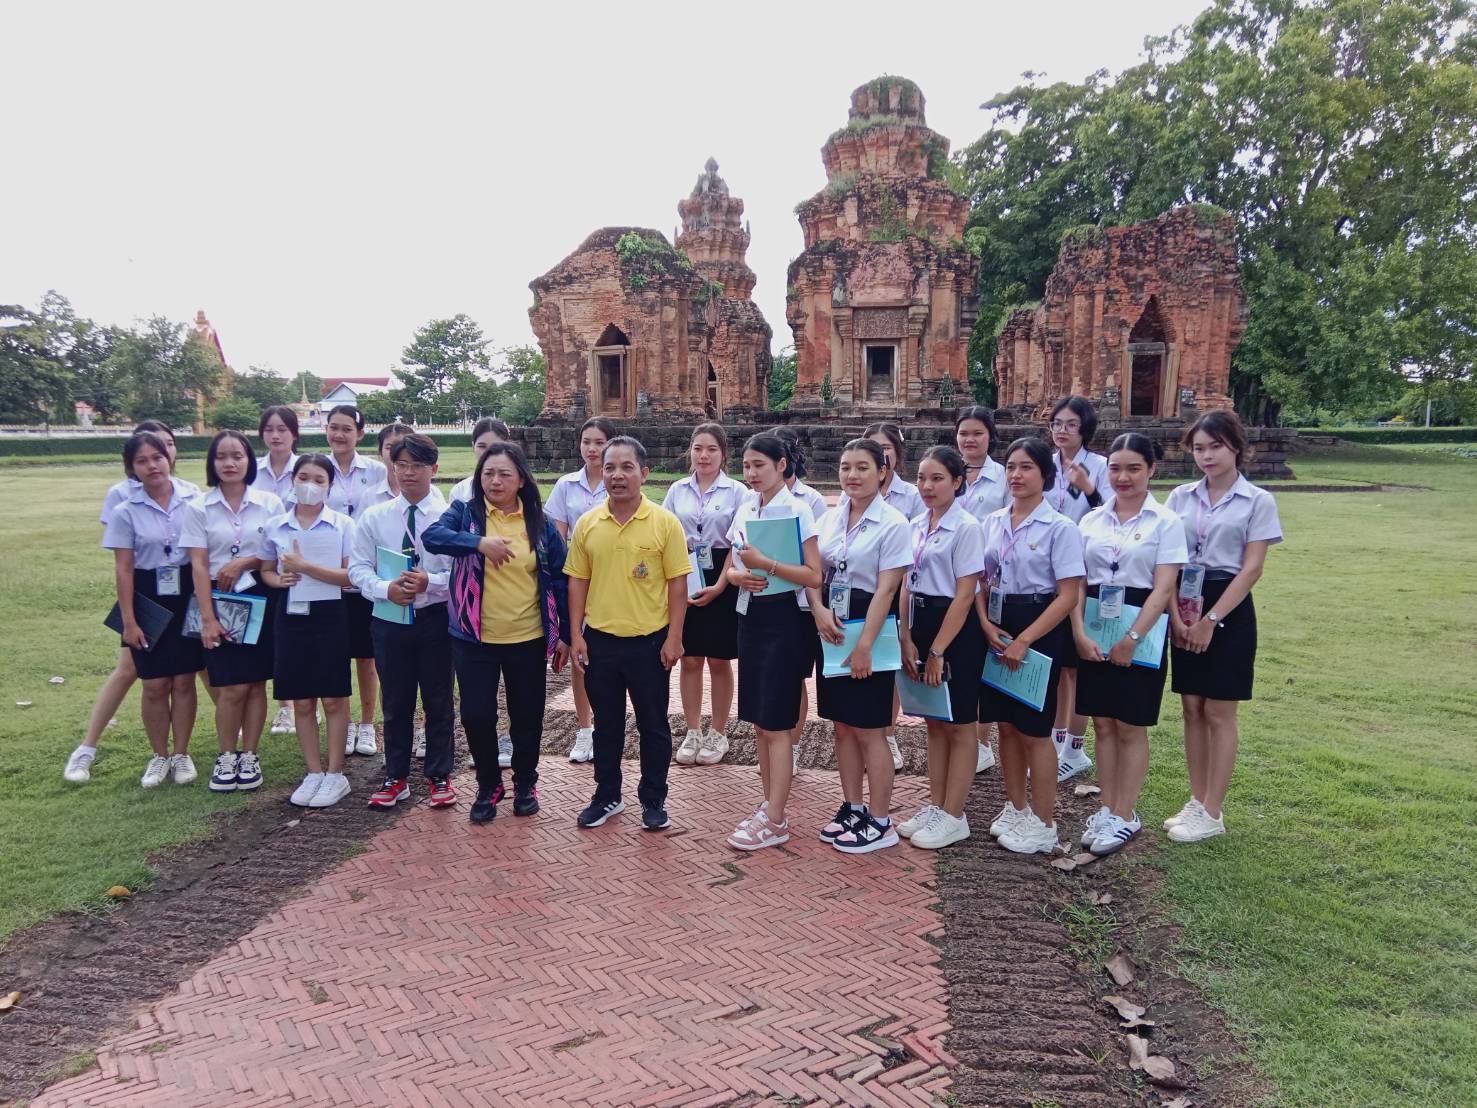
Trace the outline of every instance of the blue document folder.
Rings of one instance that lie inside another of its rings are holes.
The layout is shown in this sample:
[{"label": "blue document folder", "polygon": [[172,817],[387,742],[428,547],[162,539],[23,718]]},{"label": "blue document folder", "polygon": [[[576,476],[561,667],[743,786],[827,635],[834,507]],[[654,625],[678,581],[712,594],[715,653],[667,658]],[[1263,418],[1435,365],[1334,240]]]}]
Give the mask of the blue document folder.
[{"label": "blue document folder", "polygon": [[1019,667],[1013,671],[1006,667],[993,650],[988,651],[982,678],[982,683],[1017,700],[1039,712],[1043,708],[1049,688],[1052,666],[1051,658],[1030,648]]},{"label": "blue document folder", "polygon": [[[1084,611],[1084,630],[1105,655],[1122,639],[1141,613],[1141,608],[1126,603],[1122,605],[1122,615],[1115,619],[1108,619],[1100,615],[1098,598],[1087,597]],[[1136,646],[1131,664],[1154,669],[1160,669],[1168,623],[1167,613],[1162,613]]]},{"label": "blue document folder", "polygon": [[904,671],[897,674],[897,685],[901,713],[911,716],[947,722],[952,722],[952,710],[948,683],[944,682],[936,687],[909,678]]},{"label": "blue document folder", "polygon": [[[376,577],[383,582],[396,580],[411,567],[412,559],[409,555],[382,547],[376,547]],[[413,606],[402,606],[387,600],[374,602],[372,616],[389,622],[407,625],[413,622],[414,610]]]},{"label": "blue document folder", "polygon": [[[788,565],[803,565],[803,557],[799,518],[791,516],[771,519],[758,518],[747,521],[743,526],[744,545],[755,550],[761,557],[753,560],[766,565],[770,559]],[[751,572],[768,577],[766,588],[756,595],[766,596],[798,591],[800,586],[768,575],[750,565],[746,558],[745,565]]]},{"label": "blue document folder", "polygon": [[[844,636],[842,644],[833,645],[822,639],[823,659],[822,677],[834,677],[850,673],[849,666],[841,665],[856,646],[865,624],[865,618],[843,621],[842,628]],[[902,670],[896,615],[888,615],[872,647],[872,670],[876,673]]]},{"label": "blue document folder", "polygon": [[[236,593],[213,589],[211,594],[215,613],[231,643],[257,646],[264,622],[267,602],[266,598],[255,594]],[[182,632],[185,636],[200,638],[202,633],[202,618],[197,599],[192,596],[187,607]]]}]

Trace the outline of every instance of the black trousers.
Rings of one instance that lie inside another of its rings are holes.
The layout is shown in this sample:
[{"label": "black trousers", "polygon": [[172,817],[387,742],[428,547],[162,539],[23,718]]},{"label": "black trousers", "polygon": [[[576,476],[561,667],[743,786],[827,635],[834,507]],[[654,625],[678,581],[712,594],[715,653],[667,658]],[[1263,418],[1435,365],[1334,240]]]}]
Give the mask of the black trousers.
[{"label": "black trousers", "polygon": [[427,778],[449,777],[453,763],[453,675],[447,604],[441,603],[417,610],[410,625],[393,624],[377,618],[371,621],[376,668],[379,675],[385,740],[386,777],[399,779],[409,777],[417,692],[425,709],[427,748],[424,768]]},{"label": "black trousers", "polygon": [[643,805],[662,807],[666,802],[668,766],[672,755],[672,738],[669,718],[670,672],[661,664],[660,649],[668,633],[666,628],[647,636],[619,637],[588,627],[584,633],[589,655],[584,685],[592,707],[594,724],[594,767],[596,783],[594,802],[604,803],[620,799],[622,788],[621,761],[625,737],[626,700],[629,695],[639,734],[640,770],[638,797]]},{"label": "black trousers", "polygon": [[513,747],[512,772],[515,785],[533,788],[538,778],[537,767],[542,738],[546,693],[546,642],[542,636],[522,643],[490,644],[451,638],[451,647],[461,694],[461,721],[475,765],[479,787],[495,788],[503,779],[498,760],[498,688],[500,676],[504,686]]}]

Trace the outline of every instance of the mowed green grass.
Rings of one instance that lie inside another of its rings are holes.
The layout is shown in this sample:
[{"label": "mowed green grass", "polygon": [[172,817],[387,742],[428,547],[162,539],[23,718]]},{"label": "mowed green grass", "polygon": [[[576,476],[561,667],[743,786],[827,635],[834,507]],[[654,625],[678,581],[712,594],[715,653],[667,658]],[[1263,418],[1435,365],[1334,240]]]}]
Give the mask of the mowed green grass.
[{"label": "mowed green grass", "polygon": [[[1453,1104],[1471,1102],[1477,1081],[1477,883],[1472,869],[1477,750],[1477,592],[1471,578],[1477,534],[1477,461],[1430,451],[1361,446],[1298,459],[1298,475],[1308,481],[1421,485],[1431,491],[1280,495],[1287,542],[1274,550],[1257,596],[1261,633],[1257,699],[1242,709],[1242,757],[1227,806],[1228,837],[1187,848],[1166,843],[1156,824],[1182,804],[1186,791],[1177,699],[1167,695],[1142,811],[1161,847],[1139,857],[1162,869],[1161,908],[1184,926],[1179,966],[1226,1012],[1278,1102],[1292,1104]],[[65,786],[59,774],[118,646],[99,623],[113,599],[110,556],[99,549],[98,505],[117,468],[83,465],[0,471],[0,623],[10,650],[0,681],[0,937],[61,910],[101,906],[108,886],[148,882],[150,853],[209,833],[212,815],[247,802],[195,786],[142,791],[136,782],[148,754],[132,692],[105,738],[89,787]],[[268,736],[262,748],[269,785],[289,784],[303,772],[294,738]],[[194,751],[203,771],[216,744],[204,695]],[[181,475],[201,481],[202,463],[186,461]],[[466,472],[469,454],[448,459],[448,471]]]}]

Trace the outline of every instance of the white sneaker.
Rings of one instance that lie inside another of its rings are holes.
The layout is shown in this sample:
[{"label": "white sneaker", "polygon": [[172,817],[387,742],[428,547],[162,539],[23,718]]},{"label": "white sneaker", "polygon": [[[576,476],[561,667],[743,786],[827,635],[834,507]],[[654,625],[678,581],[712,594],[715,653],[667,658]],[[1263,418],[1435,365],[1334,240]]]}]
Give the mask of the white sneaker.
[{"label": "white sneaker", "polygon": [[357,735],[354,747],[356,753],[362,755],[375,755],[378,751],[375,725],[371,722],[362,722],[357,729]]},{"label": "white sneaker", "polygon": [[295,730],[295,715],[291,704],[283,704],[278,710],[271,726],[271,734],[292,734]]},{"label": "white sneaker", "polygon": [[96,749],[80,745],[69,757],[63,776],[65,781],[78,784],[87,783],[90,779],[90,767],[96,757]]},{"label": "white sneaker", "polygon": [[350,794],[351,786],[346,776],[341,773],[326,773],[319,787],[307,804],[308,807],[323,808],[333,806]]},{"label": "white sneaker", "polygon": [[1026,815],[1013,827],[999,836],[998,841],[1002,847],[1016,853],[1051,853],[1058,847],[1057,832],[1054,824],[1046,825],[1028,808]]},{"label": "white sneaker", "polygon": [[689,728],[683,741],[674,755],[674,761],[680,765],[694,765],[703,736],[701,729]]},{"label": "white sneaker", "polygon": [[498,738],[498,764],[500,768],[511,768],[513,755],[513,743],[510,735],[503,735]]},{"label": "white sneaker", "polygon": [[798,773],[800,766],[800,748],[798,744],[792,745],[792,776]]},{"label": "white sneaker", "polygon": [[1175,824],[1185,822],[1193,818],[1196,814],[1204,811],[1203,807],[1200,802],[1192,796],[1178,813],[1170,817],[1163,822],[1163,827],[1166,831],[1171,829]]},{"label": "white sneaker", "polygon": [[1168,836],[1172,841],[1180,843],[1192,843],[1225,834],[1224,813],[1219,818],[1212,818],[1201,805],[1196,813],[1169,828]]},{"label": "white sneaker", "polygon": [[327,775],[321,772],[307,774],[296,790],[291,794],[290,803],[300,807],[308,806],[322,785]]},{"label": "white sneaker", "polygon": [[893,767],[895,771],[903,769],[903,756],[900,750],[896,735],[886,735],[886,741],[891,755]]},{"label": "white sneaker", "polygon": [[593,728],[577,728],[576,739],[569,756],[569,761],[573,763],[587,763],[593,761]]},{"label": "white sneaker", "polygon": [[1116,852],[1142,830],[1142,824],[1135,811],[1132,820],[1125,820],[1111,812],[1104,821],[1098,835],[1088,847],[1091,853],[1101,856]]},{"label": "white sneaker", "polygon": [[355,751],[357,739],[357,726],[351,722],[346,726],[345,754],[346,758],[352,756]]},{"label": "white sneaker", "polygon": [[721,761],[729,747],[729,741],[726,735],[709,728],[702,739],[696,757],[696,764],[703,765],[713,765]]},{"label": "white sneaker", "polygon": [[980,742],[978,746],[975,774],[984,772],[996,766],[997,762],[995,754],[988,743]]},{"label": "white sneaker", "polygon": [[913,846],[925,849],[940,849],[970,837],[970,830],[966,816],[954,817],[946,811],[939,810],[939,814],[931,823],[914,834],[910,841]]},{"label": "white sneaker", "polygon": [[426,753],[427,745],[425,727],[416,727],[413,733],[412,753],[412,757],[422,759],[426,758]]},{"label": "white sneaker", "polygon": [[191,758],[186,754],[179,754],[171,757],[172,778],[176,785],[185,785],[194,781],[197,776],[197,770]]},{"label": "white sneaker", "polygon": [[141,786],[145,788],[153,788],[163,783],[168,776],[172,767],[172,761],[170,757],[155,756],[150,759],[140,781]]},{"label": "white sneaker", "polygon": [[931,804],[926,804],[911,818],[897,825],[897,832],[904,838],[910,838],[917,832],[928,826],[937,816],[941,809]]},{"label": "white sneaker", "polygon": [[1107,805],[1103,805],[1087,819],[1080,842],[1083,847],[1090,847],[1102,830],[1106,821],[1111,815],[1111,810]]},{"label": "white sneaker", "polygon": [[1069,745],[1064,748],[1063,755],[1058,764],[1058,784],[1064,783],[1079,773],[1091,768],[1093,764],[1092,760],[1085,752],[1085,747],[1079,747],[1074,749]]},{"label": "white sneaker", "polygon": [[1011,830],[1031,813],[1029,807],[1020,809],[1015,808],[1008,800],[997,817],[988,828],[990,835],[997,838]]}]

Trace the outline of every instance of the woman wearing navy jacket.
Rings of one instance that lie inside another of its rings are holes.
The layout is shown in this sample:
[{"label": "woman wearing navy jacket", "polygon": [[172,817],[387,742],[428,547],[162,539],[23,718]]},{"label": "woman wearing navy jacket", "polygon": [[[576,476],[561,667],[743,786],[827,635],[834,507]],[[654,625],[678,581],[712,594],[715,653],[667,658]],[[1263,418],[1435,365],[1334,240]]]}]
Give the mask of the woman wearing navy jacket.
[{"label": "woman wearing navy jacket", "polygon": [[476,464],[470,500],[452,502],[440,519],[422,533],[426,550],[454,557],[450,595],[453,660],[461,693],[461,716],[478,778],[478,795],[469,813],[472,823],[491,822],[505,791],[497,755],[497,686],[503,679],[513,745],[514,815],[531,816],[538,811],[536,783],[546,695],[546,661],[552,657],[556,674],[568,659],[570,627],[564,566],[567,545],[552,521],[545,516],[539,491],[522,448],[512,442],[493,443]]}]

